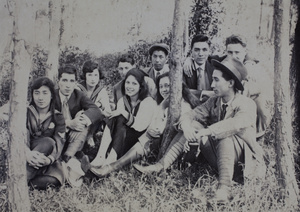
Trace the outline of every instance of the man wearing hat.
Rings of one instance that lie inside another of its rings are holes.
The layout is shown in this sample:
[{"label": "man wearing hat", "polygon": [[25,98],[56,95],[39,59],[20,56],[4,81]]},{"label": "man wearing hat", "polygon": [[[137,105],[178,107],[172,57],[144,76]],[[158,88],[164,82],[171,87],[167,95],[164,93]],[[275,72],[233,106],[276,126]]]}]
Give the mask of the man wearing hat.
[{"label": "man wearing hat", "polygon": [[[189,143],[199,142],[201,152],[211,166],[217,170],[219,175],[219,182],[214,199],[219,203],[223,203],[229,200],[229,194],[232,178],[242,173],[242,168],[239,164],[245,164],[244,177],[252,178],[249,174],[258,173],[252,170],[258,167],[264,169],[263,154],[263,150],[256,141],[256,106],[254,101],[247,97],[242,95],[238,91],[244,91],[242,80],[248,75],[245,66],[237,59],[227,56],[221,63],[216,60],[211,60],[215,68],[212,76],[213,80],[211,85],[216,96],[210,98],[203,104],[197,107],[190,112],[182,116],[179,122],[182,130],[186,139],[184,147],[185,151],[189,151]],[[194,128],[191,128],[192,121]],[[260,174],[264,175],[264,171]]]},{"label": "man wearing hat", "polygon": [[[190,145],[198,145],[198,149],[206,159],[210,165],[218,171],[219,175],[219,181],[214,200],[218,203],[223,203],[229,201],[229,193],[232,179],[243,174],[245,178],[252,179],[254,173],[261,174],[264,178],[265,168],[263,160],[263,150],[256,141],[256,131],[255,127],[256,117],[256,106],[254,101],[238,92],[243,90],[242,80],[246,77],[247,72],[243,64],[235,58],[228,56],[221,63],[215,60],[211,63],[215,66],[212,77],[212,86],[215,96],[210,98],[205,102],[192,110],[182,115],[178,123],[178,128],[182,130],[175,137],[177,141],[166,151],[166,153],[158,163],[146,167],[135,165],[135,168],[141,172],[146,173],[160,171],[169,167],[183,151],[187,152],[188,157],[191,158]],[[246,165],[243,173],[241,163]],[[197,196],[197,189],[193,193]]]},{"label": "man wearing hat", "polygon": [[164,73],[169,72],[169,68],[167,64],[166,64],[168,60],[168,56],[170,51],[169,46],[163,43],[157,43],[153,45],[152,45],[149,50],[149,54],[151,58],[152,66],[148,71],[148,74],[150,78],[152,78],[156,83],[156,78],[160,75]]}]

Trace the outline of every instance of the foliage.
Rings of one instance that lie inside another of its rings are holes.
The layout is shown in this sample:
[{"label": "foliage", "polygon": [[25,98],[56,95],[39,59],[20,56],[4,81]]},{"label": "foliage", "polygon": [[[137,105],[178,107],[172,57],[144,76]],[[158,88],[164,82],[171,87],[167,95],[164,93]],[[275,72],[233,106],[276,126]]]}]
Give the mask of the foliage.
[{"label": "foliage", "polygon": [[[221,0],[194,0],[194,3],[191,12],[192,16],[189,20],[189,36],[191,39],[194,35],[198,34],[202,34],[206,35],[212,40],[215,38],[219,30],[217,26],[221,24],[221,20],[220,16],[223,12],[223,6],[222,8],[223,1]],[[213,47],[211,48],[216,48],[218,51],[218,47],[211,46]]]}]

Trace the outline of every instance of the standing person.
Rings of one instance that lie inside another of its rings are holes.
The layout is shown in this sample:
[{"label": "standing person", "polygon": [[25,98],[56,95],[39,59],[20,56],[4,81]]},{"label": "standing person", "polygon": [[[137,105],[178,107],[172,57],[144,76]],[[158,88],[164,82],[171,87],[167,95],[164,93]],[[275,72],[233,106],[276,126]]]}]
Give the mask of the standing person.
[{"label": "standing person", "polygon": [[163,43],[156,43],[149,48],[149,54],[151,58],[152,67],[147,72],[150,78],[152,78],[155,83],[156,83],[156,80],[159,75],[165,73],[165,72],[169,72],[169,68],[167,63],[168,59],[168,56],[170,52],[170,49],[168,45]]},{"label": "standing person", "polygon": [[65,177],[64,174],[62,164],[59,160],[65,141],[65,121],[63,115],[55,109],[55,91],[53,82],[49,79],[45,77],[41,77],[34,81],[31,87],[31,93],[32,99],[30,104],[27,109],[27,129],[28,135],[26,152],[27,168],[27,180],[34,188],[45,189],[49,186],[59,186],[63,185]]},{"label": "standing person", "polygon": [[[144,78],[144,73],[139,69],[133,67],[126,75],[122,83],[122,91],[123,97],[119,99],[116,110],[111,112],[110,120],[104,130],[104,131],[100,147],[97,155],[95,159],[92,163],[95,166],[99,166],[105,164],[109,164],[115,161],[124,155],[137,141],[140,136],[145,132],[151,121],[156,104],[152,97],[148,96],[148,90]],[[105,156],[108,151],[108,157]]]},{"label": "standing person", "polygon": [[[118,61],[118,66],[117,68],[122,80],[116,84],[114,85],[113,89],[114,101],[116,105],[118,101],[123,95],[121,89],[122,81],[125,77],[128,71],[136,67],[135,62],[132,55],[126,54],[124,55],[122,55]],[[149,93],[149,95],[155,99],[156,97],[157,90],[154,82],[153,79],[143,72],[145,74],[145,78],[144,79],[147,85]]]},{"label": "standing person", "polygon": [[67,141],[64,152],[62,158],[66,163],[74,156],[76,152],[81,150],[87,138],[88,133],[88,129],[90,125],[98,121],[103,119],[103,115],[98,107],[82,92],[76,89],[75,88],[77,80],[77,71],[75,67],[71,65],[67,65],[60,68],[58,75],[58,84],[59,88],[56,92],[56,109],[62,112],[64,116],[66,124],[67,130]]},{"label": "standing person", "polygon": [[201,152],[211,166],[217,170],[219,175],[218,184],[214,199],[218,203],[223,203],[229,201],[231,183],[234,175],[240,175],[242,169],[240,163],[245,164],[245,168],[243,172],[244,176],[250,179],[256,174],[264,175],[265,169],[263,158],[263,150],[256,141],[256,131],[255,127],[256,117],[256,106],[253,100],[245,96],[241,95],[238,91],[243,91],[244,89],[242,82],[247,73],[246,69],[242,63],[234,58],[226,57],[221,63],[215,60],[211,61],[216,68],[213,72],[213,76],[212,88],[217,96],[209,98],[206,102],[187,113],[182,116],[179,121],[179,127],[183,132],[183,136],[176,145],[176,152],[170,148],[159,162],[153,166],[144,167],[136,165],[135,168],[144,173],[163,170],[168,167],[179,155],[183,150],[190,151],[190,143],[198,143]]},{"label": "standing person", "polygon": [[[189,65],[185,64],[183,68],[184,70],[183,76],[183,80],[191,90],[193,94],[200,98],[202,102],[206,101],[210,97],[215,95],[211,88],[212,78],[213,67],[208,60],[210,52],[210,47],[211,43],[208,37],[204,35],[197,35],[193,37],[191,44],[191,57],[187,60]],[[185,69],[189,69],[190,68],[189,72]]]},{"label": "standing person", "polygon": [[[130,163],[141,158],[141,157],[150,155],[153,156],[157,156],[161,145],[161,141],[163,132],[166,124],[169,105],[170,84],[169,71],[157,77],[157,82],[158,91],[157,102],[157,107],[153,117],[151,123],[144,134],[138,138],[138,140],[136,143],[126,154],[116,161],[110,164],[105,165],[100,168],[90,166],[87,161],[84,161],[85,164],[81,165],[86,169],[90,169],[96,176],[101,177],[105,176],[110,173],[117,170]],[[189,111],[200,103],[196,97],[191,94],[189,89],[183,84],[181,107],[181,115]]]}]

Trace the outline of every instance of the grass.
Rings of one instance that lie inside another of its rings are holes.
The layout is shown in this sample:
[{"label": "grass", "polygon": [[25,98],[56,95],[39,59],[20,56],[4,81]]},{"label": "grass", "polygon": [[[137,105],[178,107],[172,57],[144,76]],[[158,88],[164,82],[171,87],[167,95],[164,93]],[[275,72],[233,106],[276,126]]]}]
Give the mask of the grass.
[{"label": "grass", "polygon": [[[279,195],[280,190],[277,181],[275,171],[275,154],[272,139],[272,134],[270,131],[268,138],[263,147],[265,149],[267,161],[267,173],[265,182],[250,182],[245,185],[235,183],[232,187],[232,200],[226,205],[207,204],[207,200],[211,198],[216,188],[217,182],[217,174],[207,164],[198,162],[184,170],[180,170],[177,162],[168,170],[158,174],[148,175],[143,175],[137,172],[132,166],[128,166],[117,172],[113,172],[109,177],[91,181],[86,181],[80,188],[75,188],[65,185],[58,189],[54,189],[50,188],[45,191],[29,190],[32,212],[54,211],[77,212],[125,211],[123,212],[164,211],[236,211],[269,211],[273,212],[290,211],[300,211],[299,209],[292,209],[289,204],[286,204],[280,200]],[[0,211],[6,211],[7,205],[7,193],[4,180],[0,186]]]}]

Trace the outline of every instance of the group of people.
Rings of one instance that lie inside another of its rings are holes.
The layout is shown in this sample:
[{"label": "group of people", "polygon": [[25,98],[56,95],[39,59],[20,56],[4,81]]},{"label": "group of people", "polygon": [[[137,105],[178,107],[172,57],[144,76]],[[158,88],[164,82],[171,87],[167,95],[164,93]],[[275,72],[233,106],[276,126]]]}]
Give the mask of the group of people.
[{"label": "group of people", "polygon": [[[149,50],[152,65],[149,70],[142,70],[136,67],[132,55],[123,55],[118,62],[118,69],[122,80],[113,87],[114,108],[110,105],[108,90],[99,80],[103,77],[98,64],[92,61],[85,61],[82,70],[81,81],[77,82],[77,69],[71,65],[65,65],[58,70],[58,89],[55,90],[53,82],[46,77],[36,78],[31,87],[32,100],[27,111],[28,142],[26,151],[28,184],[43,190],[49,185],[60,187],[66,181],[72,186],[79,186],[82,182],[82,176],[103,177],[145,156],[157,157],[168,115],[170,88],[170,80],[168,62],[170,47],[162,42],[151,46]],[[217,170],[219,177],[218,186],[214,196],[217,202],[229,201],[231,184],[234,176],[241,175],[249,179],[253,178],[255,173],[260,173],[263,178],[264,168],[263,151],[257,140],[263,136],[271,120],[271,108],[266,105],[273,99],[266,92],[266,83],[271,80],[264,78],[264,70],[259,70],[258,61],[250,58],[247,54],[246,44],[240,36],[232,35],[226,39],[226,56],[210,56],[210,41],[206,35],[197,35],[192,38],[190,56],[185,59],[182,87],[181,114],[176,127],[178,131],[169,146],[164,156],[155,164],[148,166],[134,165],[135,169],[143,173],[158,172],[168,167],[185,152],[193,157],[198,157],[190,150],[195,147],[211,166]],[[101,143],[95,155],[85,154],[84,145],[95,146],[94,134],[102,133]]]}]

